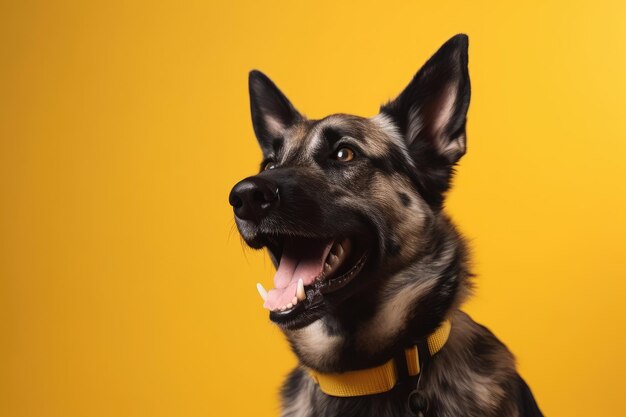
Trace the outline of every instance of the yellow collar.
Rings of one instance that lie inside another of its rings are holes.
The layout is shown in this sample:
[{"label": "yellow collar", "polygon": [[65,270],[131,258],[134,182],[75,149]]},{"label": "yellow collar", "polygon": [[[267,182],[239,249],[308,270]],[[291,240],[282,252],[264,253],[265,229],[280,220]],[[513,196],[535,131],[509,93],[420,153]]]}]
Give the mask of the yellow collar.
[{"label": "yellow collar", "polygon": [[[373,368],[336,373],[321,373],[308,368],[308,372],[313,380],[318,384],[322,392],[332,396],[345,397],[361,396],[381,393],[391,390],[396,384],[398,380],[398,372],[394,358],[384,364]],[[431,356],[435,354],[442,349],[448,339],[450,333],[451,325],[449,321],[445,320],[438,329],[427,338],[428,349]],[[406,363],[409,375],[414,376],[420,374],[420,366],[418,346],[415,345],[405,350]]]}]

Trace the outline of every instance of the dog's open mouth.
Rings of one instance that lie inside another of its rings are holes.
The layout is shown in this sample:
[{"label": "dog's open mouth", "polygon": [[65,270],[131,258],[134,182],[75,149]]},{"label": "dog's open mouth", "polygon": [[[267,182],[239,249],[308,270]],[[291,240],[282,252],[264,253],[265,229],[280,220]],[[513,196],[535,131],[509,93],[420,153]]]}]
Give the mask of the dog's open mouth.
[{"label": "dog's open mouth", "polygon": [[360,271],[367,258],[367,251],[360,247],[354,240],[349,238],[331,239],[321,239],[289,236],[282,240],[282,251],[276,273],[274,277],[274,288],[267,291],[259,284],[259,291],[264,300],[264,307],[271,311],[270,318],[276,322],[283,322],[288,319],[292,319],[300,313],[320,303],[324,294],[335,291],[349,283]]}]

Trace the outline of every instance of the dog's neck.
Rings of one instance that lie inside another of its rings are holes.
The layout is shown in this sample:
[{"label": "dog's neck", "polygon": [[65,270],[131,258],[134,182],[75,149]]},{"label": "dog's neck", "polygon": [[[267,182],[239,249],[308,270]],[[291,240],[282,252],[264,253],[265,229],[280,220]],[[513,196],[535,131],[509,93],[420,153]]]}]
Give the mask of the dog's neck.
[{"label": "dog's neck", "polygon": [[284,332],[300,362],[310,368],[323,372],[340,372],[348,370],[368,368],[384,362],[415,341],[433,332],[440,324],[466,297],[469,285],[465,246],[455,230],[450,227],[440,235],[427,254],[422,254],[407,267],[384,279],[379,278],[380,283],[373,296],[361,298],[356,308],[331,310],[322,318],[303,328]]}]

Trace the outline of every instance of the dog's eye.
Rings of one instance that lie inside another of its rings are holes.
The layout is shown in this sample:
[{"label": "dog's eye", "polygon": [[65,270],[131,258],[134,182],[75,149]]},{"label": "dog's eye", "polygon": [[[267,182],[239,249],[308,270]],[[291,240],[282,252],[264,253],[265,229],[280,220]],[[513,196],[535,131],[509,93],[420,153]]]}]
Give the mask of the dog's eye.
[{"label": "dog's eye", "polygon": [[336,151],[334,156],[338,161],[343,162],[348,162],[352,160],[353,160],[355,155],[353,150],[347,147],[342,147]]},{"label": "dog's eye", "polygon": [[276,163],[272,161],[269,161],[264,165],[263,170],[268,170],[275,169],[276,167]]}]

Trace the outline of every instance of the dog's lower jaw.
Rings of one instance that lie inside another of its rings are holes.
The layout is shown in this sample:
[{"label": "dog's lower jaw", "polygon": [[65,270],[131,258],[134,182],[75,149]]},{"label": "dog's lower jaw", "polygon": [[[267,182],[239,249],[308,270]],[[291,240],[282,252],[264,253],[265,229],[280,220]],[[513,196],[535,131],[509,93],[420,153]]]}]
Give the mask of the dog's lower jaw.
[{"label": "dog's lower jaw", "polygon": [[386,277],[381,272],[365,271],[369,275],[356,278],[354,284],[363,286],[366,279],[371,286],[353,294],[352,298],[342,301],[338,305],[328,306],[317,321],[296,330],[282,329],[301,363],[320,372],[337,372],[372,367],[387,361],[403,348],[434,331],[448,315],[464,301],[469,291],[469,273],[467,265],[467,253],[464,243],[449,222],[442,221],[439,228],[434,228],[430,253],[422,254],[408,266]]}]

